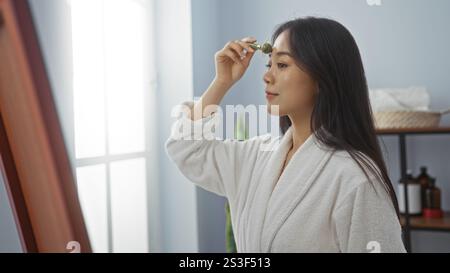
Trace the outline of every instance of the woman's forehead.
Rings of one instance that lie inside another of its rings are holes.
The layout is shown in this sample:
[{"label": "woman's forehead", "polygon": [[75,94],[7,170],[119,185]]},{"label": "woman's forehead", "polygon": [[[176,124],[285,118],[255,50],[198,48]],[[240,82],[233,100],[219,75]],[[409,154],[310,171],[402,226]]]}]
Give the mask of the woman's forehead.
[{"label": "woman's forehead", "polygon": [[290,52],[289,39],[289,35],[287,31],[285,31],[281,33],[276,39],[273,46],[273,52],[277,52],[281,51]]}]

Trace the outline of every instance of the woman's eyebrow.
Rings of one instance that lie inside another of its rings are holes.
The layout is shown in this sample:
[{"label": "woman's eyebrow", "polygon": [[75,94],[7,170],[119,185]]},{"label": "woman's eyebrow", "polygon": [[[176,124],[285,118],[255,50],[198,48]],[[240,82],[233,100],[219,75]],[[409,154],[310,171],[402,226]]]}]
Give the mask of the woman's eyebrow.
[{"label": "woman's eyebrow", "polygon": [[[277,52],[276,55],[279,56],[286,55],[292,58],[293,57],[291,53],[284,51],[279,51],[281,52]],[[272,57],[272,53],[271,54],[270,52],[269,57]]]}]

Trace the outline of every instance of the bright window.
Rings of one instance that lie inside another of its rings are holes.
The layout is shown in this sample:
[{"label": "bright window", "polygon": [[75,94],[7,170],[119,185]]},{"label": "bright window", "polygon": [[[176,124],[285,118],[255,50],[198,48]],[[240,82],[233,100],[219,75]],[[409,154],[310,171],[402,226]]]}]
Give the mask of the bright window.
[{"label": "bright window", "polygon": [[147,164],[149,160],[149,150],[146,144],[146,134],[149,124],[146,124],[146,104],[148,100],[146,93],[152,91],[148,83],[151,76],[148,67],[148,42],[150,33],[146,7],[140,0],[69,0],[72,12],[73,64],[74,88],[74,129],[78,192],[94,252],[147,252],[149,248],[148,236],[148,183]]}]

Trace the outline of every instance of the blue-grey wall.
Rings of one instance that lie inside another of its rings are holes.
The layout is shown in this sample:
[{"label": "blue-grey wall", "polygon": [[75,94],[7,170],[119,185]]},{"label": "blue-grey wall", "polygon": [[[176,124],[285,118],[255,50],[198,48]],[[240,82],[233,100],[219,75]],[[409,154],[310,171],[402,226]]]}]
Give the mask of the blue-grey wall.
[{"label": "blue-grey wall", "polygon": [[159,181],[160,187],[161,211],[161,252],[199,252],[198,225],[196,191],[194,184],[189,182],[177,169],[175,165],[166,155],[164,143],[168,139],[171,126],[174,120],[171,116],[172,108],[182,101],[193,99],[193,85],[192,30],[191,0],[155,0],[155,27],[157,82],[157,111],[156,116],[158,123],[158,151],[160,159],[159,164],[160,177]]},{"label": "blue-grey wall", "polygon": [[[193,46],[193,57],[194,97],[200,97],[211,82],[215,75],[214,64],[214,55],[218,48],[222,47],[219,30],[219,19],[218,1],[200,0],[194,0],[192,3],[192,24]],[[197,187],[197,199],[199,252],[225,252],[225,212],[224,208],[226,199],[206,191]]]},{"label": "blue-grey wall", "polygon": [[[344,24],[353,34],[359,46],[363,59],[370,88],[389,87],[408,87],[413,85],[426,86],[432,95],[431,108],[439,110],[450,107],[450,94],[448,90],[450,83],[450,35],[447,30],[450,25],[450,0],[381,0],[382,6],[369,6],[365,0],[231,0],[225,1],[213,0],[193,0],[194,94],[200,96],[214,77],[214,53],[228,41],[248,36],[254,36],[261,42],[269,40],[276,25],[288,20],[303,16],[320,16],[332,18]],[[450,210],[450,172],[447,167],[450,157],[450,134],[441,136],[421,136],[411,137],[407,139],[409,167],[417,174],[421,165],[428,165],[431,176],[437,177],[437,185],[442,188],[443,209]],[[200,191],[198,198],[200,229],[209,229],[199,235],[201,250],[208,251],[216,251],[224,249],[222,241],[224,231],[223,222],[223,199]],[[254,58],[246,74],[225,97],[223,104],[265,104],[263,75],[267,58],[258,53]],[[422,252],[436,251],[450,252],[450,233],[413,232],[413,251]],[[391,178],[396,183],[399,177],[399,164],[397,139],[393,137],[383,137],[383,141],[386,146],[385,155]],[[443,119],[442,124],[450,126],[450,114]]]}]

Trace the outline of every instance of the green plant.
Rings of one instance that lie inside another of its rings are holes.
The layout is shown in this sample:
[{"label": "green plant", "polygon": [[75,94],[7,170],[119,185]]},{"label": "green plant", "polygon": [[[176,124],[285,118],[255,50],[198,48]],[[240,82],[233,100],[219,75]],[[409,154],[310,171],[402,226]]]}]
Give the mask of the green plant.
[{"label": "green plant", "polygon": [[234,237],[233,229],[232,228],[230,210],[229,204],[228,201],[225,205],[226,219],[226,249],[227,253],[236,253],[237,251],[235,242]]}]

